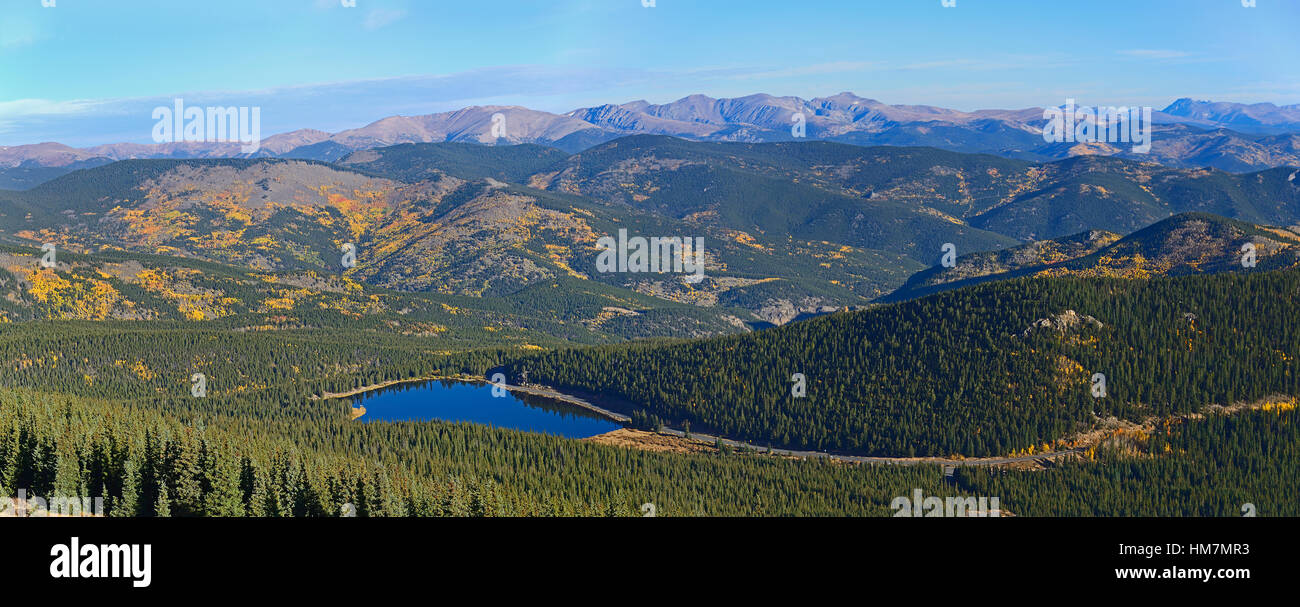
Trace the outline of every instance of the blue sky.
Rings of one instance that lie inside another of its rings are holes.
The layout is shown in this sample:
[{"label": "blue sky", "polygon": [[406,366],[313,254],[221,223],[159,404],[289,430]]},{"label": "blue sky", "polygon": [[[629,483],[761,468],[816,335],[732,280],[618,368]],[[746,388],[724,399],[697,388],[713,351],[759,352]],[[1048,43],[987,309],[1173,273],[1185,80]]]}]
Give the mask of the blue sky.
[{"label": "blue sky", "polygon": [[1258,0],[1255,8],[1244,8],[1239,0],[961,0],[951,9],[934,0],[657,0],[651,9],[638,0],[356,0],[356,7],[343,7],[340,0],[54,0],[55,7],[43,7],[41,0],[0,0],[0,146],[55,140],[73,145],[150,140],[151,109],[180,96],[189,103],[260,106],[264,135],[305,127],[333,131],[356,127],[392,114],[421,114],[479,104],[511,104],[558,112],[596,104],[641,99],[662,103],[693,93],[733,97],[757,92],[812,97],[848,91],[889,103],[920,103],[967,109],[1059,105],[1068,97],[1099,105],[1165,105],[1177,97],[1246,102],[1300,103],[1300,0]]}]

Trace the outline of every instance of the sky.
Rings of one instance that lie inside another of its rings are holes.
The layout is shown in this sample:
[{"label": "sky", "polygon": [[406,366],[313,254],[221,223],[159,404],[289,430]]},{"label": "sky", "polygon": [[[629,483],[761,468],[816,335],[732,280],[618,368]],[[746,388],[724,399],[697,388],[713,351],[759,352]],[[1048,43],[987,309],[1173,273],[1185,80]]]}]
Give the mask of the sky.
[{"label": "sky", "polygon": [[334,131],[358,127],[387,116],[424,114],[474,105],[519,105],[552,112],[642,99],[661,104],[696,92],[719,98],[764,93],[812,98],[848,91],[887,103],[936,105],[964,110],[1060,105],[1068,98],[1095,105],[1163,107],[1179,97],[1238,102],[1300,103],[1300,0],[1257,0],[1252,8],[1238,0],[957,0],[951,8],[936,0],[375,0],[261,0],[0,0],[0,146],[55,141],[77,146],[151,140],[153,109],[183,98],[187,104],[261,107],[263,135],[304,128]]}]

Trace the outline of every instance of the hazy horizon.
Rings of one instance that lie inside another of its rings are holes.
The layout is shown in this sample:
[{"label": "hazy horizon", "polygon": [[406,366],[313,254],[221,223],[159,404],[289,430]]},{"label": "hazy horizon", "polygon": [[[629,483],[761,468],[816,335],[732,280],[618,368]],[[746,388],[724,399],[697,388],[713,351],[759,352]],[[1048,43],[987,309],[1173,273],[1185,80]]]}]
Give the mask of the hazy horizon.
[{"label": "hazy horizon", "polygon": [[1300,48],[1287,25],[1300,15],[1300,4],[1241,6],[1239,1],[1153,2],[1135,6],[1116,1],[1099,2],[1088,13],[1107,16],[1102,29],[1065,4],[1024,7],[1023,3],[961,0],[951,9],[929,0],[905,3],[828,0],[797,9],[770,0],[694,3],[660,0],[648,8],[639,0],[480,3],[431,6],[406,0],[358,0],[354,8],[333,0],[263,3],[248,0],[192,5],[140,0],[104,5],[62,0],[47,8],[38,0],[5,0],[0,46],[0,146],[56,141],[80,147],[119,142],[150,143],[151,110],[179,97],[194,105],[261,106],[264,136],[306,128],[336,132],[394,115],[421,115],[476,105],[517,105],[555,113],[603,104],[641,100],[662,104],[692,94],[732,98],[761,92],[777,96],[822,97],[848,91],[889,104],[938,106],[966,111],[1059,105],[1068,97],[1099,104],[1164,106],[1178,98],[1285,105],[1300,103],[1300,69],[1288,61]]}]

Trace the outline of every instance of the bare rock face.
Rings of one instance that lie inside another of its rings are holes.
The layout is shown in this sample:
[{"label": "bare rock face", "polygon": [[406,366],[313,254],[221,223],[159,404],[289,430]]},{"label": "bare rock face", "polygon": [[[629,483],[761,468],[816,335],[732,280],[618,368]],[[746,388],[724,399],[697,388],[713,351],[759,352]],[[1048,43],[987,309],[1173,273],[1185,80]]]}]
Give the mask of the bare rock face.
[{"label": "bare rock face", "polygon": [[774,325],[782,325],[787,323],[798,315],[798,311],[794,304],[788,300],[769,300],[762,308],[757,311],[757,315],[764,320]]},{"label": "bare rock face", "polygon": [[827,301],[817,298],[806,297],[797,302],[786,299],[772,299],[767,301],[755,314],[767,322],[778,326],[783,325],[806,315],[817,315],[831,313],[839,309],[837,306],[829,305]]},{"label": "bare rock face", "polygon": [[1028,337],[1036,331],[1050,330],[1060,334],[1065,334],[1089,327],[1100,329],[1105,325],[1090,315],[1081,315],[1073,310],[1068,310],[1053,317],[1039,319],[1033,323],[1022,333],[1020,337]]}]

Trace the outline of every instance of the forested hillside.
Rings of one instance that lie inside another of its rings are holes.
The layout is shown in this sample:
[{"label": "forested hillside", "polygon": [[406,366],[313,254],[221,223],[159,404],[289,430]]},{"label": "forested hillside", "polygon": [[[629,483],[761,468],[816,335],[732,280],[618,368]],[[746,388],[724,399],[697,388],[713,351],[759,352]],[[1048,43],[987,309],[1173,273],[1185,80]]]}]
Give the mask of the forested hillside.
[{"label": "forested hillside", "polygon": [[313,270],[264,272],[184,258],[117,252],[86,254],[58,251],[56,267],[43,267],[41,250],[0,245],[0,323],[36,320],[123,321],[130,320],[199,322],[199,328],[262,331],[340,327],[432,339],[445,350],[488,345],[544,346],[568,342],[597,343],[644,337],[682,337],[732,333],[747,330],[745,320],[755,320],[741,309],[705,308],[666,300],[599,283],[563,277],[499,297],[405,292],[377,287],[337,273]]},{"label": "forested hillside", "polygon": [[[585,281],[700,307],[718,308],[718,314],[777,325],[835,309],[852,308],[887,295],[914,273],[936,264],[948,243],[964,256],[1097,230],[1125,235],[1178,213],[1197,212],[1284,227],[1300,222],[1300,190],[1290,169],[1280,168],[1245,175],[1171,168],[1114,158],[1084,158],[1038,163],[928,148],[864,147],[820,141],[755,144],[694,142],[668,137],[643,135],[621,138],[572,155],[537,145],[487,146],[464,143],[408,144],[356,152],[335,164],[289,159],[129,160],[72,172],[27,191],[0,191],[0,241],[30,246],[49,242],[76,252],[120,251],[194,258],[267,272],[338,273],[365,284],[393,290],[484,297],[508,296],[565,278]],[[626,229],[632,236],[705,238],[706,272],[699,283],[686,283],[674,274],[602,273],[595,266],[598,239]],[[353,244],[357,266],[341,264],[341,248]]]},{"label": "forested hillside", "polygon": [[791,460],[740,452],[703,455],[652,453],[466,424],[423,423],[359,424],[347,421],[343,411],[313,421],[273,408],[256,415],[189,412],[5,389],[0,390],[0,497],[24,488],[28,496],[102,496],[110,516],[639,516],[641,504],[654,503],[660,516],[890,516],[892,499],[920,489],[927,496],[997,496],[1003,512],[1023,516],[1239,516],[1245,503],[1255,504],[1261,516],[1296,516],[1294,467],[1300,463],[1300,430],[1293,405],[1228,417],[1217,416],[1135,436],[1046,471],[962,469],[948,481],[937,466],[879,466]]},{"label": "forested hillside", "polygon": [[355,152],[341,159],[339,165],[379,174],[399,181],[413,183],[445,175],[467,180],[494,178],[504,182],[525,183],[528,176],[547,169],[569,156],[555,148],[531,144],[507,146],[487,146],[476,143],[412,143]]},{"label": "forested hillside", "polygon": [[[667,515],[889,515],[891,500],[921,487],[927,495],[1002,495],[1002,508],[1017,514],[1236,515],[1247,501],[1269,514],[1294,514],[1295,397],[1300,394],[1300,269],[1295,268],[1297,189],[1282,170],[1243,176],[1168,169],[1108,158],[1040,164],[921,148],[864,148],[824,143],[708,144],[635,136],[571,155],[536,146],[408,145],[352,154],[341,165],[286,160],[132,161],[72,173],[27,191],[0,195],[0,489],[109,497],[110,514],[331,516],[351,503],[359,515],[637,515],[645,502]],[[985,456],[1079,450],[1047,471],[965,469],[947,481],[935,465],[878,466],[789,459],[719,445],[705,453],[655,453],[480,426],[432,422],[358,423],[347,402],[314,397],[423,376],[481,379],[499,368],[511,378],[597,393],[644,428],[662,424],[767,446],[881,456]],[[678,276],[596,272],[594,242],[621,229],[641,235],[706,237],[706,277],[695,285]],[[961,253],[957,269],[924,271],[900,294],[917,299],[854,311],[936,261],[948,241]],[[1259,267],[1239,267],[1244,243],[1258,246]],[[1080,226],[1080,236],[1006,247]],[[41,264],[43,242],[58,245],[54,268]],[[343,244],[356,244],[356,267],[341,262]],[[1209,211],[1279,226],[1251,224],[1183,210]]]},{"label": "forested hillside", "polygon": [[[878,301],[899,301],[945,290],[1022,276],[1103,276],[1140,279],[1153,276],[1227,272],[1249,272],[1288,268],[1300,262],[1300,229],[1256,225],[1203,213],[1183,213],[1161,221],[1126,236],[1094,230],[1063,238],[1040,241],[999,251],[973,253],[957,257],[952,267],[935,266],[914,274],[902,287]],[[1251,258],[1247,259],[1247,244],[1251,249]]]},{"label": "forested hillside", "polygon": [[[735,229],[766,231],[780,227],[793,234],[830,219],[823,227],[831,239],[853,245],[852,236],[873,235],[878,220],[921,241],[941,225],[921,220],[921,216],[950,224],[944,231],[963,253],[990,248],[977,243],[991,234],[1023,241],[1057,238],[1089,230],[1104,230],[1126,234],[1178,213],[1203,212],[1260,224],[1291,225],[1300,221],[1300,189],[1293,168],[1278,168],[1240,175],[1205,169],[1176,169],[1119,158],[1082,156],[1054,162],[1034,163],[978,154],[964,154],[931,148],[863,147],[818,141],[759,144],[689,142],[668,137],[636,136],[616,140],[577,154],[535,179],[550,188],[671,215],[706,212],[701,221],[724,223]],[[938,256],[937,247],[920,246],[913,257],[927,261]],[[755,204],[773,198],[784,199],[784,204]],[[840,196],[857,201],[855,206],[842,206]],[[901,235],[887,233],[881,237],[886,244]],[[801,192],[802,196],[786,197],[783,193]],[[847,208],[861,212],[839,214]]]},{"label": "forested hillside", "polygon": [[[749,335],[667,345],[644,344],[553,352],[511,364],[513,374],[526,369],[531,380],[613,395],[640,406],[624,412],[760,444],[873,455],[990,455],[1021,451],[1069,439],[1111,416],[1131,421],[1196,411],[1207,405],[1256,401],[1272,394],[1300,395],[1300,315],[1300,270],[1139,280],[1056,278],[1024,279],[978,286],[860,312],[843,313]],[[793,374],[806,375],[806,398],[792,396]],[[1106,397],[1093,397],[1094,374],[1105,375]]]}]

